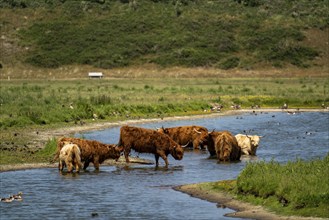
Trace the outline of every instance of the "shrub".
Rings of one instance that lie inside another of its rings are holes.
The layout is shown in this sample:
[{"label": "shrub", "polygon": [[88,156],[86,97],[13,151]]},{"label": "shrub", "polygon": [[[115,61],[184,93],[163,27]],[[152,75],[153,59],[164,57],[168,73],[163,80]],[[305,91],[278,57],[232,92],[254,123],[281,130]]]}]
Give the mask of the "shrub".
[{"label": "shrub", "polygon": [[221,64],[220,62],[219,67],[222,69],[231,69],[237,67],[238,67],[240,59],[237,57],[232,57],[225,59]]}]

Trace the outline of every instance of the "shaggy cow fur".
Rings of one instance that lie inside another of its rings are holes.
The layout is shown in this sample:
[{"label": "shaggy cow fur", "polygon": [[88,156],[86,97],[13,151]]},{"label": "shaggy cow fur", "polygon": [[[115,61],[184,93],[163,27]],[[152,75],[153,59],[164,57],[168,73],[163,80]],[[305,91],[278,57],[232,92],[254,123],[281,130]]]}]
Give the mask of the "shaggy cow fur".
[{"label": "shaggy cow fur", "polygon": [[199,149],[200,146],[203,150],[207,144],[208,135],[208,131],[207,128],[199,126],[179,126],[181,127],[163,128],[158,129],[158,133],[159,132],[166,134],[176,142],[181,145],[185,145],[188,144],[189,146],[193,146],[194,149]]},{"label": "shaggy cow fur", "polygon": [[158,132],[154,130],[142,128],[127,126],[123,126],[120,130],[120,139],[118,145],[124,147],[124,153],[127,164],[129,161],[128,157],[131,149],[135,150],[136,152],[145,153],[151,153],[155,155],[156,165],[158,167],[158,161],[160,156],[165,162],[167,167],[169,163],[167,157],[169,153],[177,160],[181,160],[183,157],[184,151],[182,147],[168,136],[164,134]]},{"label": "shaggy cow fur", "polygon": [[68,173],[69,172],[72,172],[74,166],[76,172],[79,172],[82,167],[81,158],[80,156],[81,154],[79,147],[75,144],[68,143],[63,146],[64,147],[60,150],[59,161],[59,170],[62,171],[66,165]]},{"label": "shaggy cow fur", "polygon": [[235,136],[238,142],[238,144],[242,151],[242,154],[249,155],[256,155],[256,153],[260,140],[260,139],[262,136],[253,135],[249,135],[237,134]]},{"label": "shaggy cow fur", "polygon": [[99,169],[99,165],[108,159],[113,159],[117,160],[120,156],[123,149],[112,144],[104,144],[100,142],[93,140],[88,140],[76,138],[66,137],[62,138],[58,140],[57,148],[57,152],[54,158],[54,160],[59,157],[58,156],[60,151],[63,147],[65,143],[70,142],[78,145],[81,151],[81,159],[84,163],[84,165],[83,169],[86,169],[89,165],[91,161],[94,165],[95,169],[97,170]]},{"label": "shaggy cow fur", "polygon": [[209,133],[209,139],[208,150],[211,156],[212,156],[216,155],[219,162],[224,161],[222,162],[239,161],[241,156],[241,151],[240,147],[239,147],[236,139],[231,133],[227,131],[218,132],[212,131],[214,132]]}]

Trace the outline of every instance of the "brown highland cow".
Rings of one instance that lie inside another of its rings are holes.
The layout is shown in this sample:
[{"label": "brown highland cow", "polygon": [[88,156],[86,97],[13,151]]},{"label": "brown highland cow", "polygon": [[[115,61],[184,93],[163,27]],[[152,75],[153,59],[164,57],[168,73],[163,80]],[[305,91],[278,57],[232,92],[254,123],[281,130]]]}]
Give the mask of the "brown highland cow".
[{"label": "brown highland cow", "polygon": [[123,149],[113,144],[104,144],[100,142],[93,140],[87,140],[78,138],[64,137],[58,140],[57,148],[57,152],[54,158],[55,161],[58,157],[60,151],[67,142],[75,144],[80,148],[81,154],[81,161],[85,163],[83,169],[85,170],[89,165],[91,161],[94,165],[95,169],[97,170],[99,169],[99,165],[108,159],[113,159],[117,160],[120,156]]},{"label": "brown highland cow", "polygon": [[216,132],[214,131],[209,133],[209,137],[208,150],[211,156],[212,156],[216,155],[219,162],[224,162],[239,161],[241,156],[241,149],[238,145],[236,138],[228,131]]},{"label": "brown highland cow", "polygon": [[124,153],[127,164],[129,161],[128,157],[131,150],[132,149],[140,153],[151,153],[155,155],[156,165],[157,167],[159,164],[159,156],[164,160],[167,168],[169,163],[167,157],[169,153],[177,160],[181,160],[183,157],[184,151],[182,147],[168,136],[164,134],[158,132],[154,130],[148,129],[129,126],[123,126],[120,130],[120,137],[119,141],[118,146],[124,148]]},{"label": "brown highland cow", "polygon": [[158,132],[166,134],[170,137],[176,142],[181,145],[187,145],[193,147],[193,149],[199,149],[200,146],[202,148],[200,149],[205,149],[205,145],[207,145],[208,133],[208,132],[207,128],[193,125],[194,126],[184,126],[168,128],[164,128],[164,127],[158,129],[157,128]]}]

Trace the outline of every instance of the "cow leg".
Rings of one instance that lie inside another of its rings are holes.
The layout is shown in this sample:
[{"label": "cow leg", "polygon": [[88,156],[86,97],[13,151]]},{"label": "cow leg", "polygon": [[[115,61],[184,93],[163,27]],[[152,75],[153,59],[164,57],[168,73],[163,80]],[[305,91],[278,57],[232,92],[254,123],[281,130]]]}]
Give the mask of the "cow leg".
[{"label": "cow leg", "polygon": [[156,167],[158,167],[159,163],[159,155],[157,154],[155,154]]},{"label": "cow leg", "polygon": [[163,153],[159,153],[159,156],[165,161],[165,165],[167,168],[169,164],[168,161],[167,156]]},{"label": "cow leg", "polygon": [[79,161],[77,161],[76,169],[78,173],[79,171],[80,173],[80,169],[82,168],[82,163]]},{"label": "cow leg", "polygon": [[95,169],[98,170],[99,170],[99,157],[98,156],[94,156],[93,162],[94,166]]},{"label": "cow leg", "polygon": [[195,149],[199,149],[199,142],[200,141],[196,140],[194,141],[193,142],[193,148]]},{"label": "cow leg", "polygon": [[77,161],[76,160],[75,165],[76,172],[79,172],[80,170],[79,162]]},{"label": "cow leg", "polygon": [[61,170],[62,170],[63,167],[62,162],[60,159],[58,166],[58,169]]},{"label": "cow leg", "polygon": [[84,165],[83,169],[86,170],[89,165],[90,161],[88,160],[87,159],[84,163]]},{"label": "cow leg", "polygon": [[124,154],[126,162],[127,163],[131,162],[129,161],[130,147],[127,147],[126,149],[125,147]]},{"label": "cow leg", "polygon": [[67,172],[70,173],[71,173],[73,169],[72,164],[73,163],[68,163],[67,166]]}]

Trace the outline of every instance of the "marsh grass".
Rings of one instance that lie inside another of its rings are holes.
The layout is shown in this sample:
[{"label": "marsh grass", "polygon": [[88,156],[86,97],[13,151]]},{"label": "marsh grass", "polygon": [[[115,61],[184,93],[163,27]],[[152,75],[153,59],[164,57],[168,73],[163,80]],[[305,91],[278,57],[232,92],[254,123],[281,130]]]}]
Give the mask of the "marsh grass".
[{"label": "marsh grass", "polygon": [[329,154],[322,159],[317,159],[309,161],[300,160],[289,162],[285,164],[280,164],[274,161],[266,162],[258,162],[248,163],[236,180],[227,180],[216,182],[212,182],[197,184],[203,190],[217,192],[226,192],[234,196],[240,200],[263,206],[281,215],[287,215],[319,217],[328,218],[329,216],[328,210],[329,202],[329,187],[328,183],[329,175],[329,169],[328,165],[329,159]]},{"label": "marsh grass", "polygon": [[273,161],[266,163],[267,162],[248,163],[245,169],[240,174],[237,180],[237,185],[236,190],[237,194],[248,201],[258,200],[259,199],[268,204],[270,208],[278,212],[282,212],[290,215],[295,214],[306,216],[329,217],[329,214],[327,209],[329,205],[329,187],[328,183],[329,175],[329,169],[328,165],[329,159],[329,154],[323,159],[318,159],[311,161],[305,161],[299,160],[283,164]]},{"label": "marsh grass", "polygon": [[329,80],[322,78],[309,78],[305,79],[293,78],[195,78],[140,79],[132,79],[82,80],[55,80],[35,81],[31,80],[23,81],[2,81],[1,86],[1,91],[0,95],[1,109],[0,127],[3,129],[35,125],[42,126],[63,123],[77,123],[81,121],[104,120],[113,120],[172,116],[183,114],[200,114],[209,111],[211,103],[218,102],[224,105],[224,109],[229,109],[232,104],[239,104],[244,108],[248,108],[252,105],[259,105],[263,107],[271,107],[278,108],[284,103],[288,103],[290,108],[319,108],[321,104],[329,102],[328,90],[329,86]]}]

